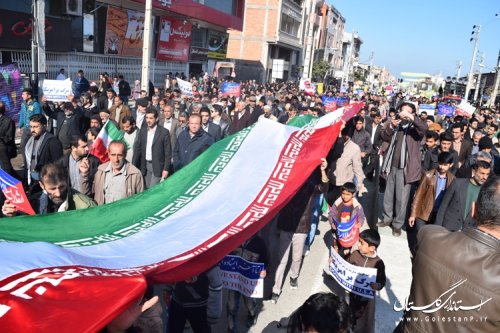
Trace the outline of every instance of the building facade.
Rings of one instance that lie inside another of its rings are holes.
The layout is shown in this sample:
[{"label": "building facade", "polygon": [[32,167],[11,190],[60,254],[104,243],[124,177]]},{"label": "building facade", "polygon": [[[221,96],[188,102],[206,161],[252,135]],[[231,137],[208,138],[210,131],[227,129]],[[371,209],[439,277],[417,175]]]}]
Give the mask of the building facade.
[{"label": "building facade", "polygon": [[254,79],[262,82],[277,79],[288,80],[298,78],[298,67],[300,66],[303,48],[303,24],[304,14],[301,0],[246,0],[245,5],[245,19],[242,31],[230,30],[227,56],[235,61],[239,80]]},{"label": "building facade", "polygon": [[324,2],[321,8],[321,15],[323,18],[318,47],[315,54],[315,61],[326,61],[332,66],[328,74],[329,76],[334,77],[336,71],[340,71],[342,68],[342,50],[344,29],[346,21],[345,19],[335,7]]},{"label": "building facade", "polygon": [[[43,3],[45,18],[45,50],[45,62],[39,71],[46,72],[45,78],[54,79],[62,67],[71,78],[75,76],[76,71],[83,69],[87,78],[96,81],[100,72],[107,72],[111,75],[122,74],[130,80],[140,79],[143,49],[145,0],[34,0],[33,3]],[[245,0],[153,0],[150,48],[151,67],[150,77],[155,85],[163,85],[165,74],[170,72],[174,73],[197,74],[204,72],[212,74],[217,62],[227,61],[227,30],[241,30],[243,26]],[[31,1],[1,1],[0,6],[0,62],[5,63],[16,62],[23,73],[33,72],[31,57],[32,51],[32,11]]]}]

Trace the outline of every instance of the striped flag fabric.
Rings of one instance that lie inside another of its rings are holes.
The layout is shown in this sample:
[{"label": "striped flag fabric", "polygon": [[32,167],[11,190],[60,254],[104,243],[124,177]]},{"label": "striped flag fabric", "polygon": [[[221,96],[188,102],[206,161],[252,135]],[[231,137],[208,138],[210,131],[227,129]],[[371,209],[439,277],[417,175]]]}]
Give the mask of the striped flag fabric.
[{"label": "striped flag fabric", "polygon": [[355,103],[318,119],[308,128],[302,129],[263,119],[253,126],[245,129],[214,144],[195,160],[162,183],[130,198],[90,209],[37,216],[26,216],[0,220],[0,327],[6,332],[94,332],[102,328],[142,295],[147,283],[170,283],[190,278],[208,269],[269,222],[291,198],[326,155],[339,134],[343,112],[362,107],[363,103]]},{"label": "striped flag fabric", "polygon": [[107,154],[107,150],[109,143],[115,140],[122,140],[124,136],[123,134],[117,127],[113,122],[108,119],[108,120],[100,131],[92,146],[92,154],[98,158],[102,164],[110,160]]}]

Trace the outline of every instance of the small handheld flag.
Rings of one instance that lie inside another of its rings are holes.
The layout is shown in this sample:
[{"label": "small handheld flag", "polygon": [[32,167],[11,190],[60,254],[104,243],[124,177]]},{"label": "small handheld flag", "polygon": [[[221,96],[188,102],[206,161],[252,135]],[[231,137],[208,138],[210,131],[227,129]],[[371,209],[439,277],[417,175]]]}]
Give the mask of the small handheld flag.
[{"label": "small handheld flag", "polygon": [[11,176],[6,172],[0,168],[0,187],[7,200],[14,204],[18,210],[30,215],[36,215],[35,211],[34,211],[29,202],[24,190],[21,182]]}]

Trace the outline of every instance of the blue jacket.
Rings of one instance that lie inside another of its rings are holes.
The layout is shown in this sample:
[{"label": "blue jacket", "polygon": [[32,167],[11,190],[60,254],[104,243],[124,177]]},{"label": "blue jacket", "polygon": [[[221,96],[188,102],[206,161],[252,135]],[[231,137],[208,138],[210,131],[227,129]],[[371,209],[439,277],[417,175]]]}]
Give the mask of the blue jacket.
[{"label": "blue jacket", "polygon": [[33,100],[28,104],[24,102],[22,103],[21,108],[19,119],[18,127],[21,128],[25,127],[23,128],[29,129],[29,121],[30,117],[36,114],[42,114],[42,110],[40,104]]},{"label": "blue jacket", "polygon": [[179,134],[174,150],[173,155],[173,164],[176,171],[180,169],[192,161],[197,157],[211,145],[214,143],[214,138],[202,129],[201,129],[191,138],[188,127]]}]

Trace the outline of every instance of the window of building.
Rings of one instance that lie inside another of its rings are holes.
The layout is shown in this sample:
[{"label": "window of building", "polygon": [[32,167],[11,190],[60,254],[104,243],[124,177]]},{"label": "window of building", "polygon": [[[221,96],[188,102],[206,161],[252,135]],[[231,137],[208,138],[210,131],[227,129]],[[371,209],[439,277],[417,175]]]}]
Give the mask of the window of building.
[{"label": "window of building", "polygon": [[198,3],[203,4],[208,7],[215,9],[221,12],[235,16],[236,14],[237,4],[237,0],[193,0],[193,1]]},{"label": "window of building", "polygon": [[202,28],[199,28],[194,25],[193,24],[192,30],[191,41],[191,45],[197,47],[201,47],[203,48],[207,46],[206,43],[206,29]]},{"label": "window of building", "polygon": [[293,19],[289,16],[285,14],[282,14],[281,19],[281,23],[280,30],[295,37],[297,37],[300,24],[299,22]]}]

